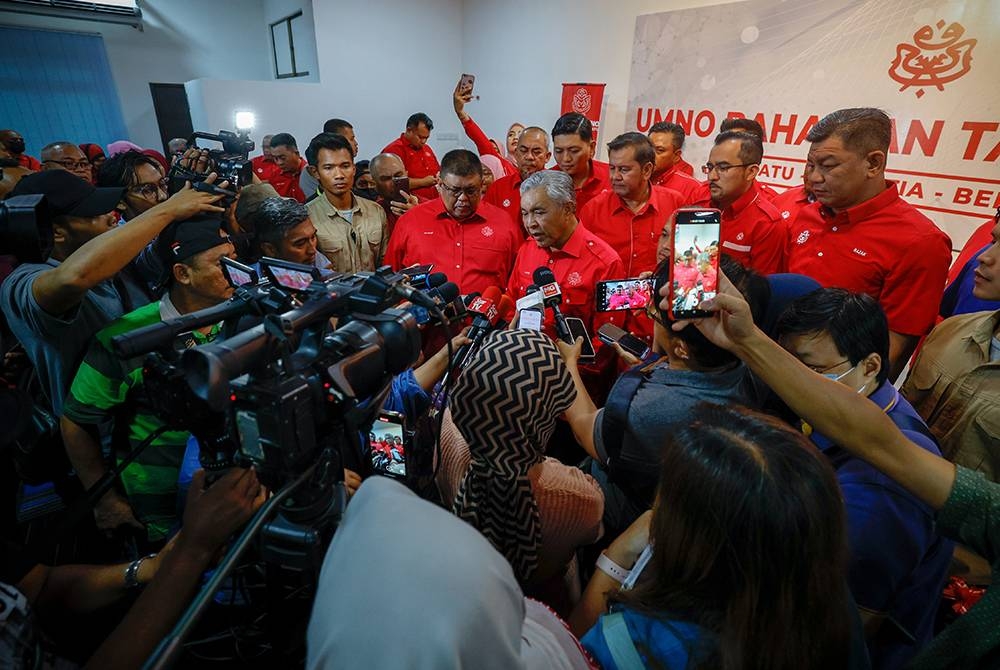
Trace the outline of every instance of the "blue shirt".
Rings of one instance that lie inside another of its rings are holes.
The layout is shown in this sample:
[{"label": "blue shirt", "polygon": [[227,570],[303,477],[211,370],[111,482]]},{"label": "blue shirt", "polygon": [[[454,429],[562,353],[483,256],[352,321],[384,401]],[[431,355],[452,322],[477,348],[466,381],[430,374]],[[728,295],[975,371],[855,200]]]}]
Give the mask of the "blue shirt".
[{"label": "blue shirt", "polygon": [[[663,667],[669,670],[684,670],[688,665],[689,656],[697,649],[703,637],[703,630],[695,624],[676,620],[663,620],[638,613],[626,607],[617,610],[622,613],[630,636],[647,667]],[[608,615],[603,615],[597,622],[581,639],[582,646],[588,651],[604,670],[632,670],[620,667],[616,663],[605,638],[604,625]]]},{"label": "blue shirt", "polygon": [[1000,301],[993,301],[976,298],[972,293],[974,286],[974,271],[978,264],[978,257],[990,247],[992,243],[985,246],[974,254],[965,264],[956,279],[946,288],[942,299],[939,313],[944,319],[952,316],[983,311],[995,311],[1000,309]]},{"label": "blue shirt", "polygon": [[[835,468],[845,503],[850,554],[849,583],[854,598],[861,608],[889,614],[890,620],[884,621],[875,637],[868,644],[873,668],[900,668],[933,637],[933,624],[954,545],[938,535],[934,521],[934,511],[890,478],[864,461],[851,455],[820,434],[813,433],[810,437]],[[939,457],[941,453],[933,440],[912,428],[914,421],[922,421],[912,407],[889,382],[885,382],[868,398],[883,409],[911,441]]]}]

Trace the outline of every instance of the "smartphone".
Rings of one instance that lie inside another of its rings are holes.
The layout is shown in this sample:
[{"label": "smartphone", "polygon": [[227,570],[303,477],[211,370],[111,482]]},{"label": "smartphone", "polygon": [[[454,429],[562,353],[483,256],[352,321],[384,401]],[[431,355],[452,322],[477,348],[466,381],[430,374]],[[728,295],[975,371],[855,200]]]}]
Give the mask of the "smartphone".
[{"label": "smartphone", "polygon": [[521,329],[526,329],[530,330],[541,331],[543,327],[543,313],[540,309],[533,307],[529,307],[522,310],[518,311],[518,318],[517,327]]},{"label": "smartphone", "polygon": [[635,279],[610,280],[597,282],[595,294],[597,311],[602,312],[617,311],[635,309],[645,309],[653,290],[653,283],[651,279]]},{"label": "smartphone", "polygon": [[698,309],[698,305],[704,300],[712,298],[716,295],[717,289],[719,262],[718,246],[720,238],[721,212],[717,209],[683,208],[676,210],[673,239],[673,251],[670,275],[670,285],[672,290],[671,311],[673,319],[701,318],[711,316],[711,312]]},{"label": "smartphone", "polygon": [[469,94],[473,93],[475,81],[475,75],[469,74],[462,74],[459,84],[459,91]]},{"label": "smartphone", "polygon": [[583,343],[580,360],[587,362],[594,359],[596,355],[590,336],[586,329],[585,325],[581,319],[574,317],[564,317],[574,342],[579,337],[583,337]]},{"label": "smartphone", "polygon": [[649,352],[649,348],[644,341],[619,327],[611,323],[606,323],[600,327],[597,333],[598,338],[603,342],[610,345],[611,344],[617,343],[626,351],[641,359],[645,357]]},{"label": "smartphone", "polygon": [[220,260],[223,274],[230,285],[234,288],[250,285],[256,285],[259,278],[256,270],[250,266],[238,262],[227,257],[222,257]]},{"label": "smartphone", "polygon": [[402,193],[404,191],[410,193],[409,178],[405,176],[394,176],[392,179],[393,189],[390,201],[405,202],[406,200]]},{"label": "smartphone", "polygon": [[421,265],[417,264],[403,269],[400,272],[408,277],[410,283],[418,283],[425,282],[430,272],[434,266],[433,264],[425,264]]},{"label": "smartphone", "polygon": [[372,426],[369,436],[371,451],[371,460],[373,469],[376,473],[405,480],[407,474],[406,461],[406,455],[409,447],[405,427],[405,419],[401,413],[382,410]]},{"label": "smartphone", "polygon": [[313,282],[321,279],[322,275],[321,271],[314,266],[293,263],[268,257],[264,257],[259,260],[259,265],[264,274],[268,277],[272,284],[279,285],[285,288],[298,291],[308,288]]}]

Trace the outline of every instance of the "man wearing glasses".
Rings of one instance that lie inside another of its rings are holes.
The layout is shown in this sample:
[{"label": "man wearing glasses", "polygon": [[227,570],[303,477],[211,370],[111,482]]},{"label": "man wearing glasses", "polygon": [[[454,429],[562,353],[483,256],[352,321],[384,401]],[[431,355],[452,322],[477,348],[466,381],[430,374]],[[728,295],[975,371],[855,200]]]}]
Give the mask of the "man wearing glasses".
[{"label": "man wearing glasses", "polygon": [[446,273],[449,279],[458,285],[462,293],[481,292],[491,286],[506,287],[515,256],[522,240],[522,232],[504,211],[487,203],[481,203],[482,170],[480,158],[469,150],[457,149],[449,152],[442,159],[438,190],[440,197],[412,208],[398,220],[389,241],[383,261],[397,270],[416,264],[434,264],[434,270]]},{"label": "man wearing glasses", "polygon": [[520,231],[522,225],[520,206],[521,200],[520,187],[523,181],[531,175],[544,169],[551,155],[548,134],[540,127],[528,127],[521,132],[515,152],[515,159],[518,165],[518,173],[506,176],[494,182],[486,192],[485,202],[503,209],[510,217]]},{"label": "man wearing glasses", "polygon": [[763,148],[760,138],[751,133],[739,131],[725,131],[716,137],[708,162],[701,168],[707,179],[707,190],[693,206],[718,208],[722,211],[720,252],[728,255],[743,265],[765,275],[780,272],[783,266],[786,227],[779,211],[761,191],[755,179],[759,171]]},{"label": "man wearing glasses", "polygon": [[41,170],[65,170],[83,179],[89,183],[93,183],[92,167],[90,162],[77,145],[67,141],[59,141],[46,145],[41,151]]}]

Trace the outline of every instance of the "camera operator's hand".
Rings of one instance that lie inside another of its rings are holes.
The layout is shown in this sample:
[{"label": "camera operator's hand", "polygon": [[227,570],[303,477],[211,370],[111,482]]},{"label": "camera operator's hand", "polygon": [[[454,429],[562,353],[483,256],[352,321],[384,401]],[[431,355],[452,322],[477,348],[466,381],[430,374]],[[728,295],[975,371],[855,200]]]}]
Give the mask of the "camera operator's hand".
[{"label": "camera operator's hand", "polygon": [[213,553],[227,541],[231,535],[244,525],[265,500],[266,492],[258,480],[254,470],[233,467],[209,487],[205,488],[205,470],[199,470],[194,473],[188,493],[184,511],[181,543],[194,550]]},{"label": "camera operator's hand", "polygon": [[567,367],[573,369],[577,368],[583,345],[584,340],[582,336],[576,338],[573,344],[569,344],[560,339],[555,340],[557,348]]},{"label": "camera operator's hand", "polygon": [[98,529],[104,531],[113,531],[124,526],[134,528],[138,530],[145,530],[144,525],[134,517],[134,513],[129,503],[119,493],[112,491],[107,494],[95,505],[94,510],[95,521]]},{"label": "camera operator's hand", "polygon": [[213,166],[207,149],[201,149],[193,147],[186,150],[177,160],[177,164],[182,168],[199,173],[207,173]]},{"label": "camera operator's hand", "polygon": [[352,497],[362,483],[361,477],[355,472],[345,467],[344,472],[344,483],[348,498]]},{"label": "camera operator's hand", "polygon": [[391,211],[397,216],[400,216],[419,204],[419,200],[416,196],[401,190],[400,194],[405,198],[404,202],[392,200],[389,203]]},{"label": "camera operator's hand", "polygon": [[[214,204],[220,201],[224,196],[197,190],[188,183],[185,187],[156,207],[167,208],[174,221],[184,220],[203,212],[224,212],[225,209]],[[212,172],[204,181],[208,184],[213,184],[218,177]],[[228,182],[224,181],[217,185],[221,188],[228,188]]]}]

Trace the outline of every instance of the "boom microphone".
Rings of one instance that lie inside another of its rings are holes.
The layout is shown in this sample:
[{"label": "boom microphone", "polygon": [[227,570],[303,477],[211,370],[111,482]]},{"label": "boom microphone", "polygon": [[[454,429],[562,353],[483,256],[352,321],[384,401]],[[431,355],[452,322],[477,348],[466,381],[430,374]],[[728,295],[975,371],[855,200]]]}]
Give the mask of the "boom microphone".
[{"label": "boom microphone", "polygon": [[559,306],[562,301],[561,290],[551,269],[542,265],[534,271],[532,276],[535,283],[539,286],[543,296],[543,302],[545,306],[551,308],[553,312],[556,333],[558,338],[569,344],[573,344],[573,337]]}]

